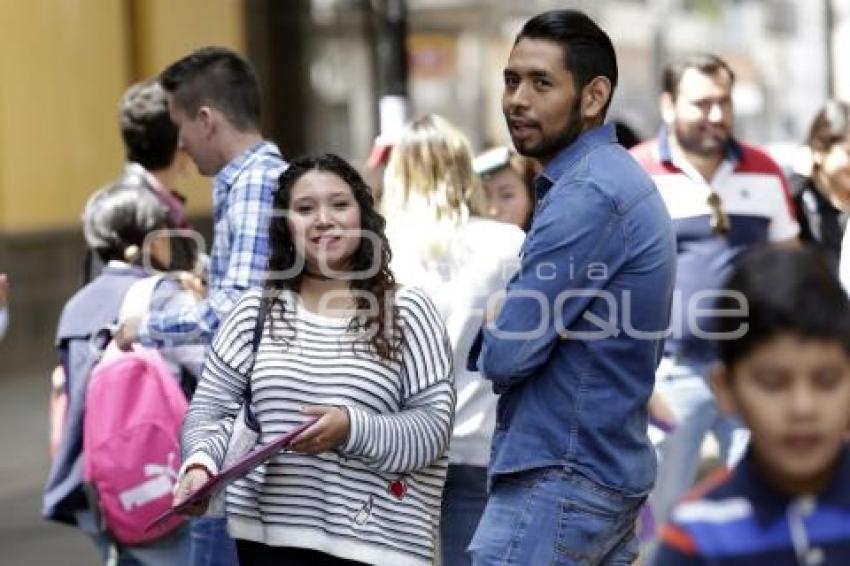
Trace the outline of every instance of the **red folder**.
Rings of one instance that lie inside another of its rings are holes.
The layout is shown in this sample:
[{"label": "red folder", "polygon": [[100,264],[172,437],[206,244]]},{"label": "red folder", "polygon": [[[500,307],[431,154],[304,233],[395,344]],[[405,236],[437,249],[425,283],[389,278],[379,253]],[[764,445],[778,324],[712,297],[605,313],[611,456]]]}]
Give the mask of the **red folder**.
[{"label": "red folder", "polygon": [[269,443],[250,452],[213,476],[202,486],[181,503],[173,507],[156,518],[147,526],[146,530],[151,530],[157,525],[176,514],[181,514],[195,503],[212,496],[230,483],[243,476],[256,467],[281,451],[285,451],[295,438],[317,421],[318,417],[310,419]]}]

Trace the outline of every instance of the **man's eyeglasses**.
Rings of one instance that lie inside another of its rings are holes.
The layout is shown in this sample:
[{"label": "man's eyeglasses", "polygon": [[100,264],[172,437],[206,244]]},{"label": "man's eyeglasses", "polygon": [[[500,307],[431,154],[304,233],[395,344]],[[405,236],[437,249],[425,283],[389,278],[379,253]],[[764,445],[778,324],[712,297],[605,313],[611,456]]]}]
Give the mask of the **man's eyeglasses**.
[{"label": "man's eyeglasses", "polygon": [[730,221],[728,216],[722,208],[722,200],[718,192],[712,191],[707,198],[707,203],[711,211],[710,225],[714,233],[720,235],[726,235],[730,230]]}]

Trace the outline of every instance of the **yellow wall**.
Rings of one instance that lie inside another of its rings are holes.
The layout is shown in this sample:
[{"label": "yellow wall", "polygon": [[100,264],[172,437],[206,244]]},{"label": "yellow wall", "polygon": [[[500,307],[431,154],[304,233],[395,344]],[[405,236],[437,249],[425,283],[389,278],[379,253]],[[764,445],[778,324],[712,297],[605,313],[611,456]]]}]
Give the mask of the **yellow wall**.
[{"label": "yellow wall", "polygon": [[[244,33],[243,0],[132,0],[135,42],[133,53],[133,64],[141,79],[154,76],[170,63],[197,48],[209,45],[221,45],[244,53]],[[188,198],[187,211],[191,214],[208,213],[211,209],[211,198],[210,181],[194,173],[179,187]]]},{"label": "yellow wall", "polygon": [[[132,82],[153,76],[167,64],[198,46],[215,43],[242,50],[244,44],[242,0],[0,0],[0,49],[5,54],[0,59],[0,232],[11,233],[31,232],[78,226],[80,214],[89,193],[116,175],[122,164],[123,156],[116,116],[117,103],[123,91]],[[210,202],[209,180],[193,179],[182,185],[190,200],[190,213],[208,213]]]},{"label": "yellow wall", "polygon": [[142,77],[155,75],[171,62],[197,48],[208,45],[220,45],[242,51],[244,44],[243,0],[134,0],[132,5],[136,36],[135,61],[139,72]]},{"label": "yellow wall", "polygon": [[122,155],[116,120],[117,100],[128,81],[127,48],[124,31],[125,4],[114,0],[29,0],[25,1],[1,0],[0,11],[3,32],[0,36],[0,49],[4,54],[0,59],[0,230],[12,232],[39,230],[77,223],[87,193],[114,174]]}]

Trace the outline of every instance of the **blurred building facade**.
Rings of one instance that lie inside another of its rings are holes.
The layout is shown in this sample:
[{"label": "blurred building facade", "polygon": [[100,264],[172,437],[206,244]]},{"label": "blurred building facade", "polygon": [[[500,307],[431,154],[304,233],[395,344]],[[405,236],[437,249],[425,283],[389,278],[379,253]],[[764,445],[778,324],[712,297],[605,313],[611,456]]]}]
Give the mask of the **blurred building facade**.
[{"label": "blurred building facade", "polygon": [[[50,364],[52,336],[60,305],[76,288],[83,248],[78,219],[88,194],[118,174],[123,159],[116,121],[117,101],[128,84],[156,75],[167,63],[206,43],[230,46],[247,54],[257,67],[264,90],[264,128],[289,157],[309,152],[334,151],[362,165],[380,125],[377,102],[383,84],[379,66],[388,44],[378,41],[387,0],[5,0],[0,1],[0,20],[5,23],[0,64],[0,270],[11,273],[13,288],[13,326],[6,342],[0,345],[0,374],[36,360]],[[735,95],[738,134],[757,143],[800,140],[817,108],[830,93],[850,99],[850,0],[419,0],[407,0],[407,43],[409,113],[438,112],[461,126],[477,149],[508,142],[500,111],[501,72],[515,34],[526,18],[546,9],[573,7],[588,12],[608,30],[618,51],[621,79],[610,116],[626,121],[644,136],[653,135],[658,126],[659,73],[666,59],[690,51],[713,51],[728,59],[739,77]],[[189,213],[202,225],[211,212],[208,180],[194,179],[184,188],[190,199]]]},{"label": "blurred building facade", "polygon": [[[124,158],[117,120],[118,101],[128,85],[156,74],[164,65],[197,46],[213,43],[244,49],[244,5],[238,0],[1,0],[0,15],[4,31],[0,39],[0,179],[0,271],[9,273],[11,281],[11,327],[0,347],[0,377],[27,367],[45,368],[57,363],[52,345],[60,307],[79,286],[84,248],[79,219],[89,193],[119,175]],[[209,216],[210,192],[206,183],[196,178],[183,187],[190,197],[189,213],[200,221]]]}]

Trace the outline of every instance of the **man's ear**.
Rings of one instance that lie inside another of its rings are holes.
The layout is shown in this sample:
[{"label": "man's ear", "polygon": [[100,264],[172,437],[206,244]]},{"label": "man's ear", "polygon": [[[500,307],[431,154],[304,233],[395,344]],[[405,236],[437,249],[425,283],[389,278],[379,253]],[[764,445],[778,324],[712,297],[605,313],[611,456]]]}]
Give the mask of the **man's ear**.
[{"label": "man's ear", "polygon": [[197,119],[207,136],[211,136],[216,127],[216,114],[213,108],[205,105],[199,107],[197,114]]},{"label": "man's ear", "polygon": [[673,124],[675,117],[675,102],[670,94],[665,92],[660,95],[659,102],[659,107],[661,116],[664,123],[668,125]]},{"label": "man's ear", "polygon": [[611,97],[612,93],[612,86],[610,80],[606,77],[602,76],[598,76],[593,79],[582,89],[581,110],[582,118],[588,121],[592,121],[602,118],[602,113]]},{"label": "man's ear", "polygon": [[718,362],[712,368],[710,374],[710,383],[719,408],[724,414],[733,415],[737,413],[737,405],[732,391],[731,380],[732,377],[730,371],[725,364]]}]

